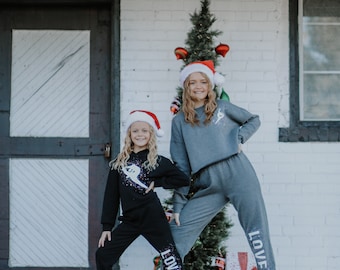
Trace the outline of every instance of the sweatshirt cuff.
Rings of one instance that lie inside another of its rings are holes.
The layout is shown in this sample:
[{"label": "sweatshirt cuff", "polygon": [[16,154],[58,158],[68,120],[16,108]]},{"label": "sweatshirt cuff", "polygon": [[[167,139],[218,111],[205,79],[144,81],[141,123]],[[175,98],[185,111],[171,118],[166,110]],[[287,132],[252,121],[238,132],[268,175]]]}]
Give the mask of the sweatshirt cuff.
[{"label": "sweatshirt cuff", "polygon": [[178,189],[174,191],[173,196],[173,209],[174,213],[180,213],[182,209],[187,202],[186,194],[187,194],[189,190],[189,186],[187,186]]},{"label": "sweatshirt cuff", "polygon": [[176,213],[180,213],[183,208],[185,204],[179,203],[174,203],[173,206],[173,212]]},{"label": "sweatshirt cuff", "polygon": [[110,224],[103,224],[102,227],[102,231],[112,231],[113,226]]}]

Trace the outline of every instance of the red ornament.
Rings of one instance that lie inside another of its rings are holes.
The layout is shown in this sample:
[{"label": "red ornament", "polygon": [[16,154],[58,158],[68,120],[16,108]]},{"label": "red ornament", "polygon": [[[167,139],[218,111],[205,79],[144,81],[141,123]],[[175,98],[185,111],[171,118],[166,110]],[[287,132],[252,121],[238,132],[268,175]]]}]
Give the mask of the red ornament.
[{"label": "red ornament", "polygon": [[154,268],[154,270],[160,269],[161,265],[161,256],[157,256],[153,258]]},{"label": "red ornament", "polygon": [[181,101],[180,101],[179,97],[175,97],[171,104],[170,109],[170,110],[173,115],[177,114],[180,109],[181,105]]},{"label": "red ornament", "polygon": [[185,48],[179,47],[177,47],[174,51],[174,52],[176,56],[177,60],[182,59],[183,59],[183,60],[187,58],[188,54],[188,52]]},{"label": "red ornament", "polygon": [[215,51],[217,54],[223,56],[221,57],[225,57],[225,56],[228,52],[230,48],[229,47],[227,44],[224,44],[220,43],[215,49]]}]

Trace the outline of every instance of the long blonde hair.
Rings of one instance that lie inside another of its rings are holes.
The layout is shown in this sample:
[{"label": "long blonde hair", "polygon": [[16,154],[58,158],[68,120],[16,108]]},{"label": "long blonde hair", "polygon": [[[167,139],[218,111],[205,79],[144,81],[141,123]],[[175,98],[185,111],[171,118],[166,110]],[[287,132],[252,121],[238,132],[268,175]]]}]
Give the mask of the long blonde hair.
[{"label": "long blonde hair", "polygon": [[[190,74],[184,82],[184,89],[182,97],[183,101],[182,110],[184,114],[185,120],[187,122],[194,126],[195,125],[199,125],[199,121],[195,110],[195,103],[191,96],[190,89],[189,90]],[[217,107],[216,99],[216,95],[214,91],[212,89],[212,85],[208,77],[205,73],[201,72],[198,72],[208,81],[208,85],[209,89],[204,105],[204,110],[206,117],[205,121],[204,119],[204,124],[208,124],[211,120],[213,116],[213,114]]]},{"label": "long blonde hair", "polygon": [[[123,167],[127,165],[127,162],[130,157],[130,155],[133,150],[133,143],[131,139],[131,125],[126,132],[126,136],[124,141],[124,145],[121,152],[117,155],[116,159],[112,160],[109,164],[109,165],[112,169],[121,170]],[[149,152],[147,156],[147,160],[143,163],[143,167],[147,169],[149,171],[153,170],[158,166],[157,159],[158,161],[157,146],[157,142],[155,132],[153,127],[149,124],[150,136],[150,138],[148,143],[147,148]]]}]

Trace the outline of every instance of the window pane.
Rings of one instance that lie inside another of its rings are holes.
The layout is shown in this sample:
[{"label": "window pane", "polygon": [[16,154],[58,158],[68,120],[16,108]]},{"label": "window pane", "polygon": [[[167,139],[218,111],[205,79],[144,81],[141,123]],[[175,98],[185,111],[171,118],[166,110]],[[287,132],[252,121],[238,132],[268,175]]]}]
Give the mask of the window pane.
[{"label": "window pane", "polygon": [[303,0],[302,11],[300,14],[301,29],[300,36],[300,94],[300,120],[305,121],[340,121],[340,108],[336,102],[340,96],[339,86],[340,84],[340,52],[339,48],[340,40],[340,2],[332,0],[318,1],[320,0]]},{"label": "window pane", "polygon": [[339,48],[340,40],[340,24],[338,25],[304,25],[303,32],[303,63],[304,71],[340,71],[340,52]]},{"label": "window pane", "polygon": [[340,121],[340,108],[339,104],[340,96],[339,84],[340,80],[340,74],[331,75],[323,74],[319,75],[315,74],[306,74],[304,75],[303,108],[303,116],[304,120],[329,121],[331,120],[336,121]]},{"label": "window pane", "polygon": [[337,0],[304,0],[303,3],[303,15],[304,17],[308,17],[314,22],[322,22],[325,18],[326,17],[335,17],[331,19],[339,22],[340,8],[339,1]]}]

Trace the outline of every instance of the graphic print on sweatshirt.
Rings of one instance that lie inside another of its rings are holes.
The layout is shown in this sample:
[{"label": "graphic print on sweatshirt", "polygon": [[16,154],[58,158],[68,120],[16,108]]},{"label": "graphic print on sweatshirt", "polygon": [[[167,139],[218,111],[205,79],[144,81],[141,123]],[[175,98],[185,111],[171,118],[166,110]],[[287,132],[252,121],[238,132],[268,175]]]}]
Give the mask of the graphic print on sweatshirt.
[{"label": "graphic print on sweatshirt", "polygon": [[142,165],[142,162],[139,160],[134,160],[134,163],[128,162],[127,166],[123,167],[121,172],[121,176],[122,182],[125,186],[133,188],[137,193],[143,194],[148,187],[150,181],[149,180],[147,176],[146,171]]},{"label": "graphic print on sweatshirt", "polygon": [[216,115],[216,120],[213,122],[216,124],[218,124],[219,121],[225,117],[225,115],[221,110],[219,107],[217,114]]}]

